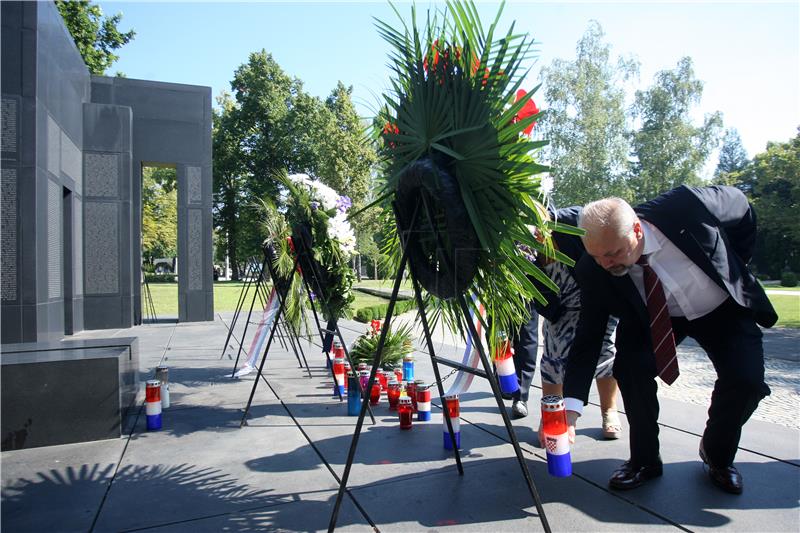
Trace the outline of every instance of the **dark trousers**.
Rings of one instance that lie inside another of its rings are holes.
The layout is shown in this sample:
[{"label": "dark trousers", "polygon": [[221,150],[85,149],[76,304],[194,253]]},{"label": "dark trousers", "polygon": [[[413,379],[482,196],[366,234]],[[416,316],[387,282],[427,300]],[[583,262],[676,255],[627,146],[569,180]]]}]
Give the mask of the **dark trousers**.
[{"label": "dark trousers", "polygon": [[528,322],[521,327],[519,332],[513,337],[514,359],[515,367],[520,389],[513,394],[513,399],[527,402],[535,370],[538,345],[538,314],[534,308],[530,307],[530,318]]},{"label": "dark trousers", "polygon": [[[729,299],[708,315],[692,321],[679,317],[672,318],[673,329],[678,343],[688,336],[694,338],[706,352],[717,373],[703,439],[707,459],[715,466],[724,467],[732,464],[737,450],[742,428],[762,399],[770,393],[764,379],[764,368],[762,334],[750,311],[739,306]],[[648,365],[641,364],[641,357],[653,358],[652,353],[620,349],[617,355],[614,371],[624,402],[630,428],[631,461],[638,466],[660,462],[657,421],[659,412],[656,380],[641,371]]]}]

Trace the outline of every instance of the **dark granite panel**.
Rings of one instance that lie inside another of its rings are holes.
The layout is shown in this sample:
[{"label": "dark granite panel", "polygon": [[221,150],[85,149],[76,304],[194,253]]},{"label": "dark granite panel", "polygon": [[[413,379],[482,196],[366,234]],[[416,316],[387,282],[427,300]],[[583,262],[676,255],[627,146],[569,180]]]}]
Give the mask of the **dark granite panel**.
[{"label": "dark granite panel", "polygon": [[43,343],[38,351],[12,345],[4,347],[2,365],[2,450],[9,450],[120,437],[121,420],[134,403],[138,389],[138,345],[135,340],[126,344],[122,339],[113,339],[104,347],[74,348],[67,343]]},{"label": "dark granite panel", "polygon": [[120,328],[129,327],[130,324],[124,326],[122,307],[122,300],[120,296],[112,296],[92,295],[87,292],[84,296],[84,328],[87,330]]},{"label": "dark granite panel", "polygon": [[3,344],[20,342],[23,340],[22,333],[22,311],[21,306],[13,304],[4,304],[2,306],[2,312],[0,312],[0,342]]},{"label": "dark granite panel", "polygon": [[133,136],[134,153],[144,161],[163,163],[192,161],[196,160],[199,152],[198,147],[203,141],[203,123],[174,122],[156,119],[141,120],[134,117]]},{"label": "dark granite panel", "polygon": [[131,135],[132,111],[130,107],[107,104],[98,104],[93,103],[84,105],[84,130],[83,147],[85,151],[118,152],[130,151]]},{"label": "dark granite panel", "polygon": [[204,110],[206,88],[194,86],[129,79],[115,80],[114,79],[114,103],[134,107],[137,120],[141,119],[145,120],[154,119],[176,122],[196,122],[198,118],[198,110]]}]

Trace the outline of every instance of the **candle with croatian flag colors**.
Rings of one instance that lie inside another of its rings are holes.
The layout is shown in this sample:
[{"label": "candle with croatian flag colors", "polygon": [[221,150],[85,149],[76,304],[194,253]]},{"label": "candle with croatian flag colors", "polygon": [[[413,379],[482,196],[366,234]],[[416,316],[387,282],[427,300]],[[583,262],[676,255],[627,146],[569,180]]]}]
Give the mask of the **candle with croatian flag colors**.
[{"label": "candle with croatian flag colors", "polygon": [[460,430],[460,412],[459,399],[458,395],[449,395],[444,397],[443,402],[443,436],[444,448],[448,450],[453,449],[450,435],[448,431],[447,421],[444,417],[450,418],[457,448],[461,449]]},{"label": "candle with croatian flag colors", "polygon": [[146,383],[146,400],[145,404],[146,412],[146,426],[148,431],[159,430],[162,428],[162,409],[160,391],[161,393],[161,382],[158,380],[148,380]]},{"label": "candle with croatian flag colors", "polygon": [[401,391],[401,385],[396,379],[392,378],[389,382],[387,388],[387,398],[389,405],[389,409],[393,411],[397,410],[398,404],[399,399]]},{"label": "candle with croatian flag colors", "polygon": [[567,422],[564,401],[561,396],[551,395],[542,398],[541,402],[542,416],[542,429],[544,436],[549,474],[555,477],[568,477],[572,474]]},{"label": "candle with croatian flag colors", "polygon": [[403,380],[410,383],[414,381],[414,358],[412,354],[406,354],[403,358],[403,363],[402,367],[403,371]]},{"label": "candle with croatian flag colors", "polygon": [[345,384],[344,384],[346,373],[345,375],[345,370],[344,359],[340,357],[335,357],[333,363],[333,373],[335,378],[334,389],[334,395],[343,395],[345,392]]},{"label": "candle with croatian flag colors", "polygon": [[156,367],[156,378],[161,382],[161,389],[160,393],[161,397],[161,403],[162,409],[169,408],[170,404],[169,389],[169,370],[167,366],[160,365]]},{"label": "candle with croatian flag colors", "polygon": [[361,402],[361,394],[359,386],[359,378],[354,373],[349,373],[348,377],[347,408],[349,416],[357,416],[360,414]]},{"label": "candle with croatian flag colors", "polygon": [[513,358],[514,353],[509,339],[503,335],[496,352],[495,357],[495,366],[501,391],[506,394],[512,394],[519,390],[519,385]]},{"label": "candle with croatian flag colors", "polygon": [[412,428],[412,420],[413,416],[411,403],[411,399],[407,396],[403,396],[399,398],[398,411],[400,423],[400,428],[403,430],[407,430]]},{"label": "candle with croatian flag colors", "polygon": [[417,384],[417,412],[419,421],[430,421],[431,417],[431,392],[430,388],[423,385]]},{"label": "candle with croatian flag colors", "polygon": [[418,392],[426,387],[425,381],[422,379],[414,379],[414,394],[410,397],[412,397],[412,403],[415,414],[418,410],[418,404],[417,406],[418,398]]}]

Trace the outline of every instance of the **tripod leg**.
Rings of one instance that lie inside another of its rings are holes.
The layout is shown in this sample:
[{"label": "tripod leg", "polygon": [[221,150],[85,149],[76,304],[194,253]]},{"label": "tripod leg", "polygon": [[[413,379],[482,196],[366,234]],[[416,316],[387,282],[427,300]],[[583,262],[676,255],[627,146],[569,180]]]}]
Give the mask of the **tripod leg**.
[{"label": "tripod leg", "polygon": [[245,341],[247,331],[252,315],[252,313],[258,292],[258,284],[260,284],[263,277],[264,268],[266,268],[267,258],[265,254],[262,264],[261,270],[258,276],[257,281],[256,289],[254,292],[244,329],[241,340],[240,340],[236,358],[233,368],[231,377],[235,377],[236,368],[242,350],[243,344]]},{"label": "tripod leg", "polygon": [[469,309],[462,293],[457,296],[459,305],[467,323],[469,333],[472,337],[474,344],[477,348],[499,410],[513,447],[522,472],[529,490],[533,499],[543,527],[545,531],[549,532],[550,528],[544,511],[540,497],[531,476],[514,430],[502,399],[498,382],[485,353],[479,336],[470,318]]},{"label": "tripod leg", "polygon": [[[360,434],[369,403],[369,395],[363,397],[362,404],[345,467],[341,480],[337,497],[328,527],[329,533],[334,531],[338,515],[354,458]],[[387,313],[378,343],[368,384],[366,389],[371,390],[375,380],[375,376],[380,362],[382,353],[393,312],[407,260],[407,253],[404,249],[396,277],[392,294],[388,306]]]},{"label": "tripod leg", "polygon": [[[445,413],[447,408],[444,390],[441,380],[440,374],[436,360],[432,338],[419,285],[414,275],[412,266],[410,266],[412,282],[426,341],[428,348],[435,377],[442,403],[443,413]],[[451,419],[443,414],[449,433],[459,475],[463,475],[464,472]]]}]

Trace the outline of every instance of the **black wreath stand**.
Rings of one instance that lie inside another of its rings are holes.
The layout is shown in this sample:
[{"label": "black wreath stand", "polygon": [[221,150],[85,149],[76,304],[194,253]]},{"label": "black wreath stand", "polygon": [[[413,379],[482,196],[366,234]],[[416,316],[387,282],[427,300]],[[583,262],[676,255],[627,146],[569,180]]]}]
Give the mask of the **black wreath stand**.
[{"label": "black wreath stand", "polygon": [[[319,281],[319,275],[318,266],[303,238],[293,240],[295,248],[295,257],[292,272],[296,270],[299,265],[305,269],[301,275],[321,340],[328,365],[340,402],[344,401],[330,359],[330,352],[333,335],[337,335],[344,349],[345,355],[352,368],[355,368],[337,322],[326,305],[326,314],[331,318],[327,328],[322,328],[311,291],[309,277],[314,284],[314,291],[321,301],[325,302],[323,289]],[[278,316],[283,315],[290,284],[290,280],[278,282],[279,278],[274,265],[275,252],[272,244],[268,243],[265,247],[262,271],[268,272],[276,287],[279,300],[279,309]],[[266,359],[267,354],[278,324],[276,319],[264,350],[258,370],[258,377],[264,379],[262,372]],[[259,382],[258,378],[254,382],[241,422],[240,427],[244,426]],[[373,424],[377,423],[370,408],[369,413]],[[311,378],[310,370],[306,361],[306,367]],[[286,322],[295,334],[293,328],[287,320]],[[298,336],[296,344],[300,344]],[[360,392],[364,395],[363,387]],[[359,419],[363,422],[363,416]]]},{"label": "black wreath stand", "polygon": [[[414,232],[414,225],[420,208],[433,228],[434,215],[425,199],[425,195],[421,195],[410,220],[404,220],[396,202],[392,203],[399,231],[402,250],[401,260],[395,277],[393,289],[376,351],[368,384],[366,389],[371,391],[394,310],[403,274],[408,263],[415,297],[442,405],[442,411],[446,412],[447,408],[444,391],[437,363],[459,368],[488,379],[499,410],[516,455],[520,468],[538,512],[544,531],[551,531],[537,490],[527,465],[501,396],[500,388],[471,317],[463,291],[458,292],[455,297],[474,344],[478,349],[483,368],[482,372],[436,356],[426,315],[418,278],[413,261],[409,261],[408,248],[413,239],[419,238],[419,234]],[[328,529],[329,533],[334,531],[344,493],[346,489],[366,411],[368,406],[368,398],[364,397],[362,401],[361,411],[355,429]],[[450,418],[445,415],[444,419],[448,429],[459,475],[463,475],[463,469]],[[444,252],[443,237],[434,229],[435,237],[440,249],[439,258],[444,261],[449,272],[453,272],[453,257]]]},{"label": "black wreath stand", "polygon": [[[254,284],[254,290],[241,339],[238,340],[238,349],[231,376],[234,377],[243,346],[251,319],[256,300],[258,299],[263,307],[268,299],[266,274],[271,250],[271,244],[265,244],[263,251],[263,256],[260,268],[251,266],[250,276],[244,285],[238,299],[237,306],[220,359],[224,356],[225,351],[246,300],[246,294]],[[305,355],[299,340],[298,334],[282,312],[276,318],[276,322],[279,341],[284,349],[288,348],[284,340],[288,338],[300,368],[306,367],[308,374],[308,378],[312,377]],[[270,277],[275,287],[279,288],[279,278],[270,271]],[[282,320],[283,328],[288,330],[286,335],[280,331],[280,324]]]}]

